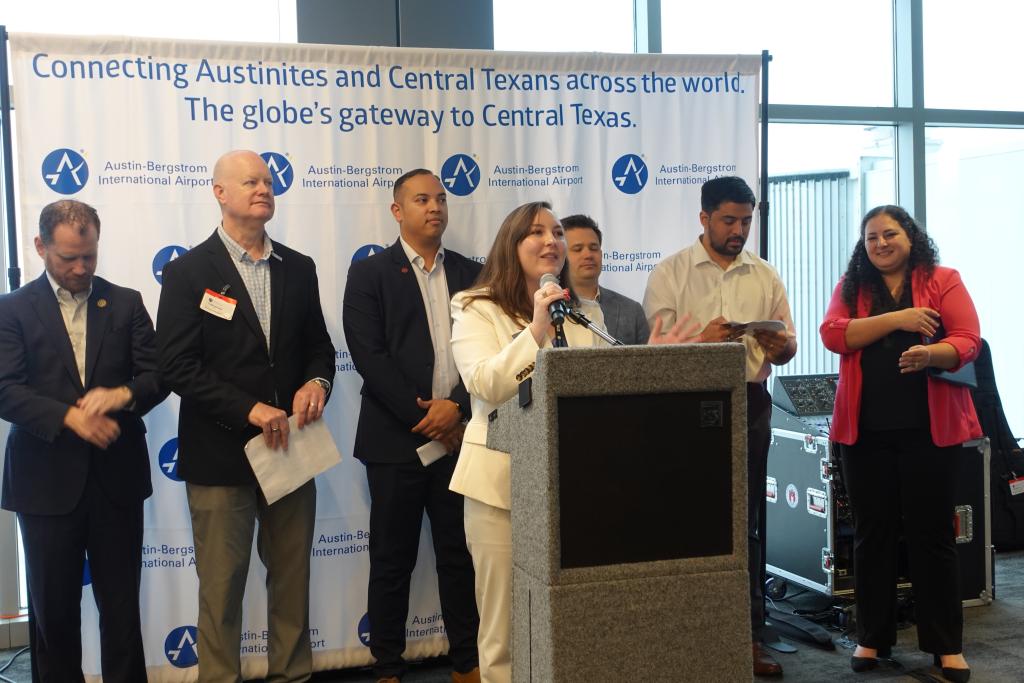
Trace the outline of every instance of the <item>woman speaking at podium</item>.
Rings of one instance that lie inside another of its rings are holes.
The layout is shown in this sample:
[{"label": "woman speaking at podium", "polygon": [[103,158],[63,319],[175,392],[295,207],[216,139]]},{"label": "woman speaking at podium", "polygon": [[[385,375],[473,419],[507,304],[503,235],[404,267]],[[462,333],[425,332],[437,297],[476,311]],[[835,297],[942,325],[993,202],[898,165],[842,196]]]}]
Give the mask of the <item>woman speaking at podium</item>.
[{"label": "woman speaking at podium", "polygon": [[847,271],[835,289],[820,331],[825,347],[842,356],[830,438],[840,445],[845,483],[850,499],[855,525],[854,566],[858,645],[850,664],[857,673],[877,667],[879,657],[887,658],[896,639],[896,597],[898,541],[902,530],[907,542],[920,650],[932,653],[947,680],[968,681],[970,673],[962,654],[962,612],[953,521],[956,460],[962,443],[982,435],[968,389],[941,378],[941,371],[957,369],[977,356],[980,348],[979,320],[971,299],[956,270],[939,266],[933,241],[903,208],[883,205],[866,213]]},{"label": "woman speaking at podium", "polygon": [[[450,488],[465,496],[465,533],[475,569],[476,596],[480,619],[478,642],[481,679],[488,683],[504,683],[511,680],[511,583],[512,579],[510,454],[487,449],[487,417],[496,407],[515,396],[520,382],[532,373],[538,349],[551,346],[556,334],[549,311],[551,305],[561,300],[572,306],[578,305],[569,290],[565,240],[562,227],[547,202],[531,202],[515,209],[504,219],[474,288],[455,295],[452,302],[453,330],[451,340],[453,356],[471,398],[473,418],[467,426]],[[565,318],[563,329],[568,347],[586,347],[606,344],[590,330]],[[694,330],[686,328],[688,316],[662,336],[659,320],[651,334],[650,343],[678,343],[691,340]],[[556,275],[559,283],[540,284],[545,274]]]}]

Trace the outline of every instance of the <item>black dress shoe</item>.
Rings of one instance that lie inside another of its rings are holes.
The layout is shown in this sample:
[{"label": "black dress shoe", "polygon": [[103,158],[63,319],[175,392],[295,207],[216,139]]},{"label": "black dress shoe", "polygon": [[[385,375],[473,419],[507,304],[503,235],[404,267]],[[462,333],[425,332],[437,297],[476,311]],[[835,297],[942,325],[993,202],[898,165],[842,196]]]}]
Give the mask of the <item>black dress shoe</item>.
[{"label": "black dress shoe", "polygon": [[936,653],[933,657],[934,665],[940,668],[944,678],[953,683],[968,683],[972,671],[968,668],[964,669],[948,667],[943,667],[941,663],[941,657]]},{"label": "black dress shoe", "polygon": [[776,677],[784,675],[781,665],[769,654],[765,650],[760,642],[753,642],[753,674],[756,676],[765,676]]},{"label": "black dress shoe", "polygon": [[860,673],[872,670],[878,667],[880,659],[887,659],[891,657],[891,646],[884,648],[877,648],[877,657],[867,657],[851,656],[851,668],[855,673]]}]

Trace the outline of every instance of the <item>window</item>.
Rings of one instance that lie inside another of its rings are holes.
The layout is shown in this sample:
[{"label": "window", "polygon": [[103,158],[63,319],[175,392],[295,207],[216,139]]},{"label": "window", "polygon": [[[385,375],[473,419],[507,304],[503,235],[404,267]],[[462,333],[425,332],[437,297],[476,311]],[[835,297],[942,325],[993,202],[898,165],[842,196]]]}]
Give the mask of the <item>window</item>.
[{"label": "window", "polygon": [[1024,111],[1024,91],[1020,87],[1020,70],[1023,63],[1020,52],[1020,28],[1024,21],[1024,3],[1001,0],[975,0],[968,6],[958,3],[924,2],[923,26],[925,106],[932,108],[986,109]]},{"label": "window", "polygon": [[777,370],[780,375],[814,374],[838,371],[838,357],[825,349],[817,339],[817,330],[828,304],[833,288],[846,268],[852,248],[858,238],[860,220],[866,210],[879,204],[895,202],[896,192],[895,165],[895,127],[872,125],[784,124],[769,125],[769,258],[785,284],[799,341],[797,357]]},{"label": "window", "polygon": [[494,45],[496,50],[519,51],[592,51],[618,53],[634,53],[634,31],[633,0],[605,0],[599,4],[586,0],[494,0]]},{"label": "window", "polygon": [[1020,303],[1020,254],[1024,253],[1024,219],[1016,205],[1020,190],[1024,183],[1024,129],[997,129],[929,127],[927,131],[927,163],[928,231],[938,247],[941,263],[959,271],[978,311],[982,335],[990,343],[996,380],[1004,410],[1014,436],[1024,436],[1024,364],[1021,360],[1020,340],[1024,335],[1024,308]]},{"label": "window", "polygon": [[73,0],[48,0],[37,3],[9,3],[4,8],[3,22],[9,31],[87,35],[130,35],[147,37],[266,42],[296,42],[296,0],[221,0],[215,3],[204,0],[178,0],[174,3],[142,4],[129,0],[104,0],[86,3]]},{"label": "window", "polygon": [[767,48],[773,57],[769,70],[769,102],[790,104],[891,106],[893,102],[893,13],[891,0],[864,0],[854,3],[835,3],[816,0],[724,0],[708,3],[697,3],[684,0],[662,0],[662,52],[683,54],[722,53],[756,54]]}]

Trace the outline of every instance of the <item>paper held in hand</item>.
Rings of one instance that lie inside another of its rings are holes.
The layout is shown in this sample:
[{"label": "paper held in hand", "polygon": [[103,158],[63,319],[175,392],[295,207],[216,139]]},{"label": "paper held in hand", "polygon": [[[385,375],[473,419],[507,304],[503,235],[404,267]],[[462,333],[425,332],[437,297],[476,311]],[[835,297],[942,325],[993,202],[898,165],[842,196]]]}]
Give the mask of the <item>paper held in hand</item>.
[{"label": "paper held in hand", "polygon": [[729,321],[724,323],[733,330],[747,334],[752,334],[757,331],[762,330],[774,332],[784,332],[786,329],[785,324],[779,320],[763,320],[744,323],[733,321]]},{"label": "paper held in hand", "polygon": [[289,418],[288,450],[279,449],[272,450],[268,447],[262,434],[250,440],[245,447],[245,452],[268,504],[272,504],[301,486],[306,482],[340,462],[341,455],[323,419],[307,424],[301,431],[297,427],[295,415]]}]

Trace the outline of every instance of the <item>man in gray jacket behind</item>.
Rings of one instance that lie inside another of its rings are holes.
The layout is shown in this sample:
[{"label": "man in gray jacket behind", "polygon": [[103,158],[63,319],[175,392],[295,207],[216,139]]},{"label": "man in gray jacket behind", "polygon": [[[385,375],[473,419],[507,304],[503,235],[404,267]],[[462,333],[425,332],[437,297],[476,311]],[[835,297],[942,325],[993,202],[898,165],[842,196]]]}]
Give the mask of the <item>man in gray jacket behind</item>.
[{"label": "man in gray jacket behind", "polygon": [[640,303],[598,284],[602,268],[602,234],[596,222],[588,215],[576,214],[561,219],[567,243],[567,255],[570,271],[570,278],[574,291],[584,305],[591,303],[600,306],[608,333],[625,344],[642,345],[647,343],[649,336],[649,326]]}]

